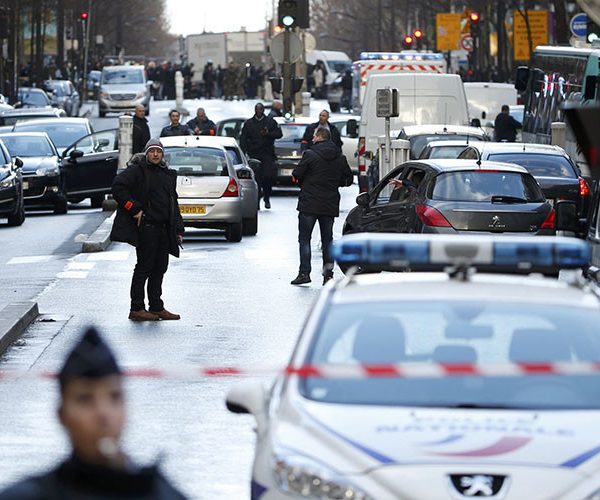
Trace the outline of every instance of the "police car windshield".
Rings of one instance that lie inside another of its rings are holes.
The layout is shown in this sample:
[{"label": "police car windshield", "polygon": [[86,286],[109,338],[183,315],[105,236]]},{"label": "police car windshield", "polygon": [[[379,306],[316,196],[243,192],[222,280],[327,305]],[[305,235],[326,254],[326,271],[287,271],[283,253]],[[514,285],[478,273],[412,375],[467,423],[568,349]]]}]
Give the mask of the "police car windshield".
[{"label": "police car windshield", "polygon": [[281,138],[276,140],[276,143],[285,142],[301,142],[304,134],[308,125],[306,124],[284,124],[280,127],[283,134]]},{"label": "police car windshield", "polygon": [[411,150],[411,158],[419,158],[427,144],[434,141],[474,141],[481,141],[482,139],[476,136],[468,136],[464,134],[428,134],[424,135],[419,135],[411,137],[409,139]]},{"label": "police car windshield", "polygon": [[[516,363],[600,362],[600,333],[597,328],[600,318],[600,311],[542,305],[504,302],[420,301],[338,304],[332,305],[315,339],[305,363],[313,365],[332,364],[461,363],[482,365]],[[305,397],[322,402],[363,405],[446,407],[600,409],[600,375],[559,376],[555,375],[531,375],[510,377],[480,377],[468,376],[429,378],[412,378],[388,377],[349,379],[305,378],[300,383],[300,390]]]},{"label": "police car windshield", "polygon": [[171,168],[177,171],[179,175],[186,176],[228,176],[227,162],[223,151],[217,149],[211,148],[181,147],[169,147],[165,149],[165,158]]},{"label": "police car windshield", "polygon": [[577,176],[571,163],[564,156],[554,155],[535,154],[524,152],[511,152],[513,153],[491,154],[489,157],[490,160],[517,164],[527,169],[532,175],[542,177],[549,177],[568,178],[575,179]]}]

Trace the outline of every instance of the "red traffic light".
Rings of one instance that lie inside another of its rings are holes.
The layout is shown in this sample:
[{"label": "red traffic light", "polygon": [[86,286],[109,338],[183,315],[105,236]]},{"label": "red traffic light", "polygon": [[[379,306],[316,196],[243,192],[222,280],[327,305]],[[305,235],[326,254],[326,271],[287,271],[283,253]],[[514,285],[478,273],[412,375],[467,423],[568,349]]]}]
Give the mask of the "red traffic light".
[{"label": "red traffic light", "polygon": [[416,29],[413,34],[414,38],[417,39],[417,40],[422,38],[423,37],[423,33],[422,30],[418,29]]},{"label": "red traffic light", "polygon": [[404,38],[404,44],[409,45],[411,45],[413,42],[413,37],[409,35],[406,35]]},{"label": "red traffic light", "polygon": [[480,14],[477,12],[471,12],[470,17],[470,21],[475,23],[479,21],[480,19]]},{"label": "red traffic light", "polygon": [[279,33],[283,31],[283,28],[281,26],[277,25],[275,25],[273,29],[274,33]]},{"label": "red traffic light", "polygon": [[89,13],[86,11],[84,11],[80,13],[80,19],[84,21],[87,21],[89,16]]}]

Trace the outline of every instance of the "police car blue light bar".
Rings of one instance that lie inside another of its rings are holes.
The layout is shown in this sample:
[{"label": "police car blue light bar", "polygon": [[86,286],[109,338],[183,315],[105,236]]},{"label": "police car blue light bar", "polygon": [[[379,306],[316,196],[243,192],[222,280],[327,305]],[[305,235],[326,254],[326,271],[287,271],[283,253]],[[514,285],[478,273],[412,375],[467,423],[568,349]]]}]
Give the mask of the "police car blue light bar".
[{"label": "police car blue light bar", "polygon": [[387,60],[391,61],[404,60],[414,60],[417,55],[422,60],[444,60],[444,55],[437,53],[430,53],[414,51],[405,51],[403,52],[361,52],[360,56],[360,60]]},{"label": "police car blue light bar", "polygon": [[449,267],[473,267],[493,271],[528,272],[583,268],[589,265],[591,257],[591,248],[585,241],[573,238],[561,237],[525,237],[472,235],[434,235],[372,234],[365,233],[346,236],[333,244],[333,257],[338,263],[347,266],[358,266],[369,269],[388,269],[437,270]]}]

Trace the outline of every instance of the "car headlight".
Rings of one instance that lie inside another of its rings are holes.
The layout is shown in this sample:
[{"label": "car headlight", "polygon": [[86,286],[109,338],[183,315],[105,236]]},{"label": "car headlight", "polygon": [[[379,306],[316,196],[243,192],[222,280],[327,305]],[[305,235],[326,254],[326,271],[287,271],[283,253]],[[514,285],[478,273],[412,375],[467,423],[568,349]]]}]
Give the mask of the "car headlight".
[{"label": "car headlight", "polygon": [[39,176],[48,176],[57,175],[59,174],[59,170],[58,166],[53,168],[40,168],[36,170],[36,175]]},{"label": "car headlight", "polygon": [[146,93],[145,91],[141,91],[136,94],[136,99],[139,99],[145,97]]},{"label": "car headlight", "polygon": [[15,177],[13,176],[9,176],[0,180],[0,188],[9,188],[14,186]]},{"label": "car headlight", "polygon": [[373,500],[372,498],[337,473],[306,457],[298,455],[288,456],[274,456],[273,470],[278,488],[285,492],[293,493],[302,497],[338,500]]},{"label": "car headlight", "polygon": [[101,94],[99,95],[103,98],[104,98],[108,99],[109,97],[109,93],[104,91],[103,91],[99,93]]}]

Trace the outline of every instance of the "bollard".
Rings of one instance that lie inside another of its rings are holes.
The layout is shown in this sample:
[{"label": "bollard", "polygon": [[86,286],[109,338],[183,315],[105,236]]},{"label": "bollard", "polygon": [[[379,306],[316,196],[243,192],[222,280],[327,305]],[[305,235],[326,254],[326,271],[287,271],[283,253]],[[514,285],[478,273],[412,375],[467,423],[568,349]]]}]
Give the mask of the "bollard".
[{"label": "bollard", "polygon": [[551,145],[557,145],[564,149],[566,144],[566,124],[563,122],[551,122]]},{"label": "bollard", "polygon": [[307,117],[310,116],[310,107],[311,93],[309,92],[302,92],[302,115]]},{"label": "bollard", "polygon": [[132,145],[133,123],[133,117],[129,115],[121,115],[119,118],[119,156],[118,169],[122,170],[126,168],[128,162],[132,155]]},{"label": "bollard", "polygon": [[182,116],[186,116],[190,113],[183,107],[184,80],[181,71],[177,71],[175,75],[175,79],[176,99],[175,108]]}]

